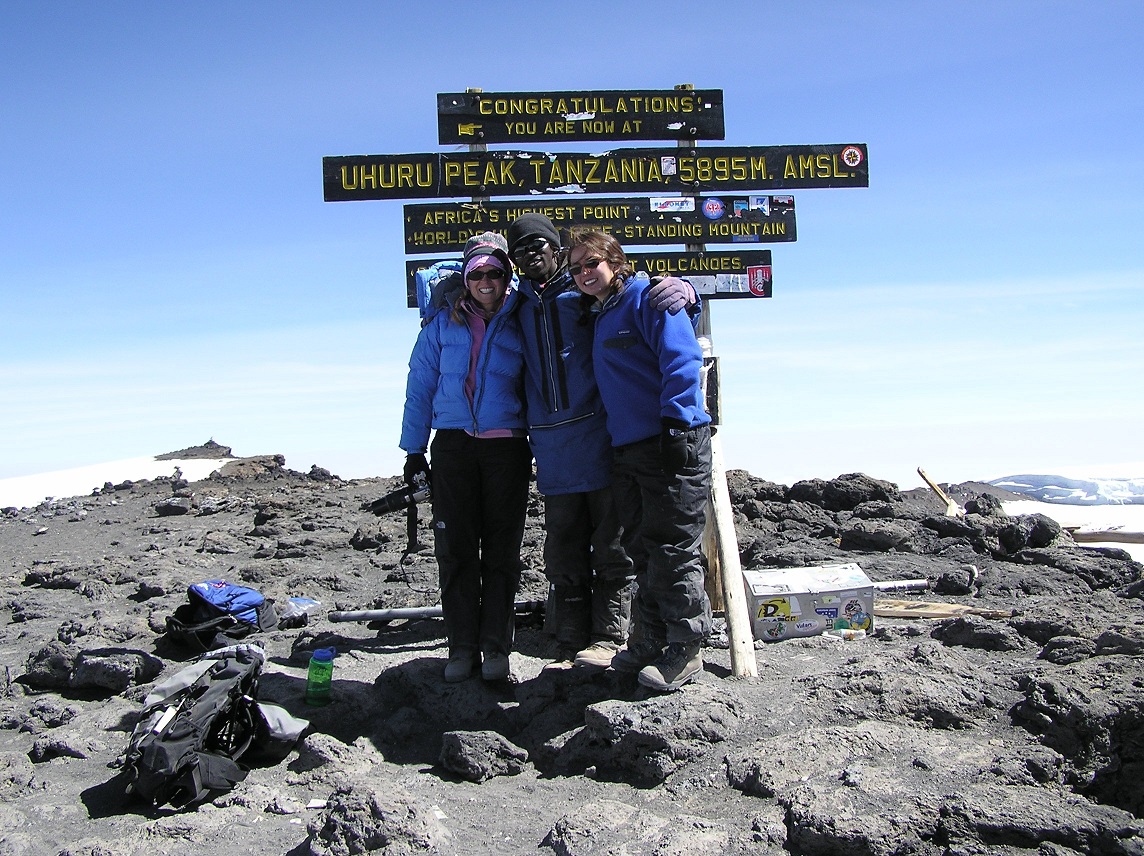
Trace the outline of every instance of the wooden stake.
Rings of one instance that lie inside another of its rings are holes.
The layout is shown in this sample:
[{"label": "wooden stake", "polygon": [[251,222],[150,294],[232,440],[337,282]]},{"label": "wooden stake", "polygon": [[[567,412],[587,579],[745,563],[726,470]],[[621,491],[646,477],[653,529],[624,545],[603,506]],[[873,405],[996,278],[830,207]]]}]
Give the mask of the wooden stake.
[{"label": "wooden stake", "polygon": [[753,637],[733,519],[733,513],[727,484],[720,437],[716,434],[711,437],[712,463],[712,500],[718,544],[719,563],[731,660],[732,675],[756,677],[758,673]]}]

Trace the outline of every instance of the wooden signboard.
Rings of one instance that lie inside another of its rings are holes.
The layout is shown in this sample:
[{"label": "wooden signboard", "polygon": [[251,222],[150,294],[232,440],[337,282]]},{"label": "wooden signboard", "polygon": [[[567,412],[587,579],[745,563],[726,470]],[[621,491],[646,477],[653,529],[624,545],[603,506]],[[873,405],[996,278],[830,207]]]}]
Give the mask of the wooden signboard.
[{"label": "wooden signboard", "polygon": [[722,90],[655,90],[649,91],[537,92],[496,93],[474,92],[437,94],[439,144],[443,145],[575,141],[695,140],[723,140],[725,135]]},{"label": "wooden signboard", "polygon": [[444,202],[404,205],[405,251],[409,253],[433,253],[461,251],[468,238],[485,231],[505,232],[509,223],[526,212],[544,213],[565,234],[572,228],[593,228],[615,235],[623,245],[648,245],[698,243],[759,243],[792,242],[796,240],[794,196],[757,194],[714,197],[630,197],[551,199],[473,202]]},{"label": "wooden signboard", "polygon": [[[636,269],[645,272],[650,276],[678,276],[689,280],[699,295],[705,299],[752,298],[768,298],[772,296],[772,272],[771,251],[767,249],[727,252],[693,252],[625,253]],[[444,258],[406,260],[407,306],[417,308],[416,289],[416,272],[425,269]]]},{"label": "wooden signboard", "polygon": [[865,144],[794,145],[790,146],[616,149],[600,153],[500,151],[323,157],[324,199],[328,201],[462,197],[598,194],[635,192],[647,194],[749,192],[803,188],[868,187],[868,164]]}]

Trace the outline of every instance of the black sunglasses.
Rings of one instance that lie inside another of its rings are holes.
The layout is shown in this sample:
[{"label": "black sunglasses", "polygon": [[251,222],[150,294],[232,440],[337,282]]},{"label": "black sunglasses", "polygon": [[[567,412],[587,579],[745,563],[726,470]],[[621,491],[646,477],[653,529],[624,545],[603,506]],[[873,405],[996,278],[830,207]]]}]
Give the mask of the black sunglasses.
[{"label": "black sunglasses", "polygon": [[590,258],[581,263],[570,265],[568,271],[573,276],[577,276],[586,271],[593,271],[601,264],[603,260],[598,258]]},{"label": "black sunglasses", "polygon": [[498,268],[494,268],[486,271],[478,270],[469,272],[466,277],[468,281],[479,282],[487,278],[491,280],[499,280],[505,277],[505,271]]},{"label": "black sunglasses", "polygon": [[519,245],[513,250],[511,255],[514,260],[519,260],[529,255],[536,255],[542,253],[546,247],[550,246],[550,242],[546,239],[542,238],[537,238],[526,244]]}]

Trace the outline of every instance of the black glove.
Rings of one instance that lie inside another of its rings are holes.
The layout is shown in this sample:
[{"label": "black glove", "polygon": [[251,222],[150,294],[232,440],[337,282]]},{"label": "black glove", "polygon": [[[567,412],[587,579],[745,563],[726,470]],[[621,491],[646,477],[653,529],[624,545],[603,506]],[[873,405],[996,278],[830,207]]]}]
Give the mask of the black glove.
[{"label": "black glove", "polygon": [[665,418],[662,422],[660,437],[660,457],[663,470],[667,475],[676,475],[687,465],[688,457],[688,438],[687,434],[688,426],[680,420]]},{"label": "black glove", "polygon": [[407,456],[403,471],[404,480],[407,485],[413,487],[417,474],[423,474],[427,483],[430,481],[430,468],[424,453],[412,453]]}]

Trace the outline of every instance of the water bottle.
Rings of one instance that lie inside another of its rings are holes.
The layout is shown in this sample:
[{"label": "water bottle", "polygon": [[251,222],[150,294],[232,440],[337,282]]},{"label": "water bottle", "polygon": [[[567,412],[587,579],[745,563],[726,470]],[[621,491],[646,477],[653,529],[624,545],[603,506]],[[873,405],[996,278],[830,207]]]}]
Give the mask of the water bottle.
[{"label": "water bottle", "polygon": [[330,699],[333,664],[336,649],[332,647],[317,649],[313,652],[309,662],[305,700],[308,705],[323,705],[328,703]]}]

